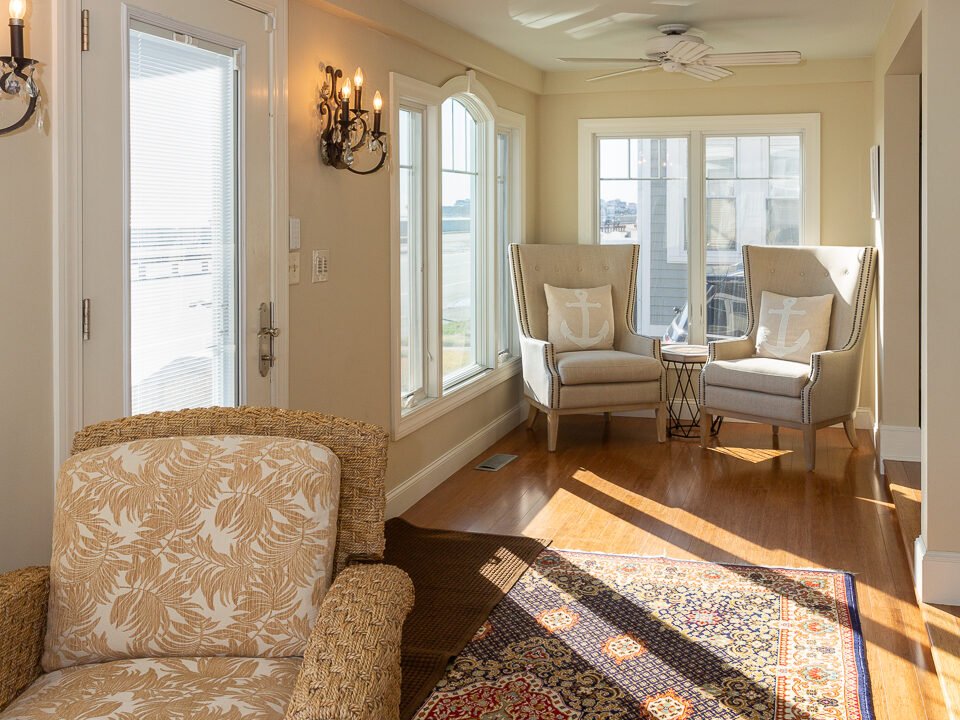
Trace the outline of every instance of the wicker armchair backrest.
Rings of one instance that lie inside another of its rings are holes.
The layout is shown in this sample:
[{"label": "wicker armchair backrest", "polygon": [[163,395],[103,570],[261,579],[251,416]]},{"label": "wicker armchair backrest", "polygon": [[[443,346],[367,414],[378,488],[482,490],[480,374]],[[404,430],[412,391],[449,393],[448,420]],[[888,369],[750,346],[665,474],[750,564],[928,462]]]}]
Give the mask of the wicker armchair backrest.
[{"label": "wicker armchair backrest", "polygon": [[228,434],[290,437],[320,443],[330,448],[339,458],[341,465],[341,484],[336,551],[336,572],[344,568],[350,556],[382,557],[384,549],[385,477],[387,454],[387,433],[381,428],[371,424],[311,412],[262,407],[193,409],[140,415],[90,425],[77,432],[74,438],[72,453],[137,439]]}]

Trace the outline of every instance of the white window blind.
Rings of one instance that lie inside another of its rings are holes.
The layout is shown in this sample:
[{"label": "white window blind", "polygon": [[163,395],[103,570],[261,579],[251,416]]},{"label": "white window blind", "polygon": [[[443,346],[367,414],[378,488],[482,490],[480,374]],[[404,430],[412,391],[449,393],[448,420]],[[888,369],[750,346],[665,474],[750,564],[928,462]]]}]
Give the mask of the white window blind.
[{"label": "white window blind", "polygon": [[143,23],[134,23],[129,33],[129,313],[131,408],[133,413],[214,405],[228,406],[238,404],[238,347],[237,100],[238,92],[233,49],[198,42]]}]

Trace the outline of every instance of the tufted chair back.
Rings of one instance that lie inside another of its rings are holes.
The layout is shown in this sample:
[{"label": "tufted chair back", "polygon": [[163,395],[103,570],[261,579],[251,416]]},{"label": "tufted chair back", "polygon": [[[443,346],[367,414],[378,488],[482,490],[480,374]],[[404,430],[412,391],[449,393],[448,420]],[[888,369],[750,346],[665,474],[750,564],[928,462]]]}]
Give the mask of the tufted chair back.
[{"label": "tufted chair back", "polygon": [[755,341],[762,292],[767,291],[795,297],[834,294],[827,350],[841,350],[854,348],[863,337],[876,269],[876,249],[868,247],[801,247],[743,246],[743,261],[748,293],[748,336]]},{"label": "tufted chair back", "polygon": [[615,348],[620,349],[621,341],[633,330],[636,293],[636,281],[640,247],[634,244],[614,245],[525,245],[511,245],[514,288],[520,330],[527,337],[546,340],[548,332],[547,307],[544,284],[565,288],[587,288],[611,285],[615,324]]}]

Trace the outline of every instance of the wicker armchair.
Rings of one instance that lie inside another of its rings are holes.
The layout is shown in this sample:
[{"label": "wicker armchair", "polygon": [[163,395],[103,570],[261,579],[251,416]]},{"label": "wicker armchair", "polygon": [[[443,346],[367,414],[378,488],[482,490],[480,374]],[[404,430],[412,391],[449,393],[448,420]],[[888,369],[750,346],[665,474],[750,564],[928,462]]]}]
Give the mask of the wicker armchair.
[{"label": "wicker armchair", "polygon": [[[73,453],[136,439],[205,435],[250,435],[294,438],[320,443],[329,448],[340,460],[340,496],[335,550],[336,566],[333,583],[321,603],[284,717],[290,720],[388,720],[397,718],[400,698],[400,645],[402,624],[413,603],[413,587],[408,577],[396,567],[379,564],[384,548],[386,434],[376,426],[313,413],[277,409],[244,407],[156,413],[101,423],[82,429],[74,438]],[[0,575],[0,709],[4,708],[42,675],[40,663],[46,629],[50,575],[47,567],[33,567]]]}]

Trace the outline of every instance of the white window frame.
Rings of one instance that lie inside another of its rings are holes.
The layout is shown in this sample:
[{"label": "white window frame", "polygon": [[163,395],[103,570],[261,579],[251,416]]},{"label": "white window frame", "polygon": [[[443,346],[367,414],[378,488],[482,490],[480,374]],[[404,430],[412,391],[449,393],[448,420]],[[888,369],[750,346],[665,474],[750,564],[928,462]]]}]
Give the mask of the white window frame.
[{"label": "white window frame", "polygon": [[[424,375],[423,397],[416,397],[412,407],[401,395],[400,360],[400,248],[399,165],[391,162],[391,407],[393,440],[400,439],[519,373],[520,365],[518,348],[511,357],[498,357],[498,333],[501,304],[499,261],[496,233],[496,132],[509,129],[512,138],[513,210],[510,227],[516,242],[523,242],[525,166],[523,156],[525,141],[525,117],[499,107],[472,70],[438,87],[392,72],[390,76],[390,127],[398,129],[400,107],[411,107],[423,110],[424,189],[423,258]],[[440,308],[442,296],[441,237],[441,104],[453,96],[466,103],[478,121],[478,194],[476,265],[478,295],[475,335],[477,365],[444,384]]]},{"label": "white window frame", "polygon": [[[688,203],[687,207],[689,334],[690,342],[703,344],[706,338],[706,258],[704,218],[706,188],[705,175],[705,139],[709,136],[725,136],[798,134],[802,135],[801,168],[802,235],[799,243],[805,246],[820,245],[820,113],[792,114],[583,119],[578,122],[578,165],[579,243],[584,244],[599,244],[599,142],[601,138],[666,136],[688,138]],[[649,312],[649,302],[641,302],[644,312]]]}]

